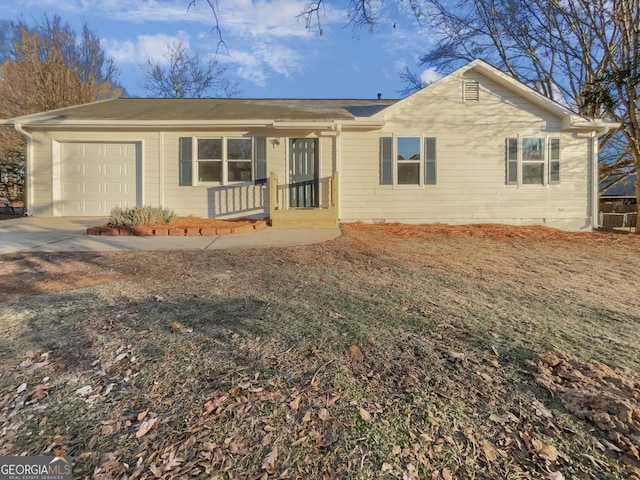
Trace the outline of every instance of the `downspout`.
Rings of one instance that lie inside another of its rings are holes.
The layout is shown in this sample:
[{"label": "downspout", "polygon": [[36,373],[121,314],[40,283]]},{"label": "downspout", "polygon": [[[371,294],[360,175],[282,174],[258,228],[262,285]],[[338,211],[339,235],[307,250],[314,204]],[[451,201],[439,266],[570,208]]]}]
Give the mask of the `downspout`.
[{"label": "downspout", "polygon": [[30,207],[32,203],[31,198],[32,193],[31,184],[31,177],[30,179],[31,171],[30,165],[31,157],[32,135],[23,129],[21,123],[15,123],[14,127],[17,132],[23,135],[27,138],[27,148],[25,158],[24,173],[24,214],[28,215]]},{"label": "downspout", "polygon": [[338,123],[336,126],[336,163],[335,170],[338,174],[338,184],[337,186],[338,190],[338,194],[336,198],[337,204],[337,218],[340,219],[341,217],[340,213],[341,203],[340,199],[341,193],[341,180],[342,180],[340,172],[341,150],[341,140],[342,124]]}]

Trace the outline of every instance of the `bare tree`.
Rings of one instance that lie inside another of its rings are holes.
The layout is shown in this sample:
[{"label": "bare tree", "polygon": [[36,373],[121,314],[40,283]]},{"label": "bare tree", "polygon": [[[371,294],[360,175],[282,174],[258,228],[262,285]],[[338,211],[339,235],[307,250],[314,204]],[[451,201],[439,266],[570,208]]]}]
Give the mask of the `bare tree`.
[{"label": "bare tree", "polygon": [[213,58],[205,63],[201,63],[197,55],[190,52],[183,42],[177,42],[167,46],[164,53],[166,64],[148,61],[144,86],[145,90],[154,97],[169,98],[201,98],[206,96],[219,97],[232,97],[241,94],[237,81],[233,81],[226,68],[220,66]]},{"label": "bare tree", "polygon": [[[45,16],[42,23],[32,26],[23,21],[13,22],[2,22],[0,38],[0,118],[10,118],[47,110],[116,97],[123,95],[123,89],[118,86],[116,79],[116,70],[112,60],[107,59],[98,37],[85,25],[79,37],[68,24],[63,24],[59,16],[51,18]],[[12,178],[24,171],[23,165],[26,143],[24,137],[8,127],[0,128],[0,165],[5,173],[0,180]]]}]

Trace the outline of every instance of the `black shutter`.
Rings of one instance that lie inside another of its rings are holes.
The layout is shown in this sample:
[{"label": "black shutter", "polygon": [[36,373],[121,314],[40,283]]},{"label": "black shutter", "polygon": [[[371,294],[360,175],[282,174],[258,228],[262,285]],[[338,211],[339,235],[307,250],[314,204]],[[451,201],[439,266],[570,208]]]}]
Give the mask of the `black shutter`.
[{"label": "black shutter", "polygon": [[179,137],[179,186],[192,186],[192,137]]},{"label": "black shutter", "polygon": [[380,185],[393,185],[393,169],[392,146],[393,137],[380,137]]}]

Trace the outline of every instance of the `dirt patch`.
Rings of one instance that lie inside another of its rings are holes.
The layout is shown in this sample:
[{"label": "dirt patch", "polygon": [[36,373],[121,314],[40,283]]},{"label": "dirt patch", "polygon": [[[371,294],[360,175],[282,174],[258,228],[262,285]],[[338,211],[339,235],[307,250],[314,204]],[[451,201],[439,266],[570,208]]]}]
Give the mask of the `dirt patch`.
[{"label": "dirt patch", "polygon": [[622,460],[640,476],[640,383],[623,372],[616,371],[597,361],[582,361],[557,349],[545,353],[535,355],[530,364],[537,370],[536,381],[558,398],[566,409],[581,419],[587,419],[608,434],[608,438],[625,454]]}]

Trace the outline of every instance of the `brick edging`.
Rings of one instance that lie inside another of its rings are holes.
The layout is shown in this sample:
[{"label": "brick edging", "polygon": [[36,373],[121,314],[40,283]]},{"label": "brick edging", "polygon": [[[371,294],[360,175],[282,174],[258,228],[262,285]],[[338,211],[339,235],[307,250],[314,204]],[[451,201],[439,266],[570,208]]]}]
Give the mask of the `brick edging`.
[{"label": "brick edging", "polygon": [[169,226],[161,228],[137,227],[122,227],[100,226],[87,228],[86,234],[90,235],[111,236],[212,236],[236,234],[245,234],[263,230],[267,228],[267,223],[264,219],[248,224],[243,224],[236,227],[172,227]]}]

